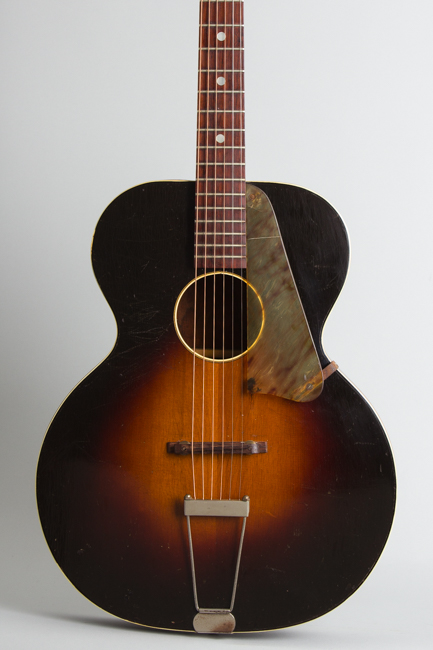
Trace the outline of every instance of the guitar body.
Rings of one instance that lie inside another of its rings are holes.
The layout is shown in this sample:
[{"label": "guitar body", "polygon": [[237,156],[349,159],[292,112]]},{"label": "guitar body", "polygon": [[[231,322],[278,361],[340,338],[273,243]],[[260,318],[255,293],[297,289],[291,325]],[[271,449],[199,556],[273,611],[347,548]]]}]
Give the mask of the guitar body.
[{"label": "guitar body", "polygon": [[[358,588],[376,563],[390,531],[395,505],[395,472],[390,448],[379,420],[364,399],[338,371],[326,379],[322,394],[312,402],[298,403],[271,395],[235,390],[235,400],[242,400],[242,415],[235,415],[234,429],[242,418],[246,440],[267,442],[267,452],[246,457],[231,454],[197,457],[167,453],[167,443],[191,439],[192,355],[180,341],[173,323],[173,310],[180,292],[194,277],[194,182],[159,182],[135,187],[119,196],[102,215],[94,237],[93,261],[96,277],[117,319],[118,337],[112,353],[76,387],[56,413],[43,444],[37,474],[38,509],[47,542],[59,566],[74,585],[96,605],[121,618],[155,628],[192,631],[195,609],[186,518],[183,512],[184,495],[195,490],[198,497],[250,498],[250,512],[246,525],[235,604],[236,632],[266,630],[290,626],[318,617],[340,604]],[[344,282],[348,263],[348,243],[345,229],[335,210],[320,197],[293,186],[259,183],[275,210],[283,240],[322,368],[329,363],[321,347],[321,329]],[[230,604],[241,524],[237,517],[196,517],[192,523],[197,589],[201,608],[227,608]],[[245,388],[247,355],[230,364],[197,361],[196,373],[206,373],[203,401],[211,399],[210,385],[218,387],[216,402],[223,400],[229,381]],[[212,426],[221,430],[219,409]]]}]

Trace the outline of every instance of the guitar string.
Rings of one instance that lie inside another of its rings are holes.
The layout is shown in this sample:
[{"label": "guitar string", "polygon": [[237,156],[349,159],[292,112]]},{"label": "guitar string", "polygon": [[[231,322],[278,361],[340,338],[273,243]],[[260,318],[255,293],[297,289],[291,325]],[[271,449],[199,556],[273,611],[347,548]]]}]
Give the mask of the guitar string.
[{"label": "guitar string", "polygon": [[[216,199],[216,180],[212,180],[213,190],[213,201],[214,207],[212,208],[213,224],[212,246],[213,254],[213,293],[212,316],[212,397],[211,420],[211,465],[210,488],[210,498],[213,499],[214,473],[215,413],[215,369],[216,363],[215,359],[216,351],[215,343],[216,327],[216,262],[215,231]],[[216,122],[217,114],[216,108],[217,100],[217,73],[215,74],[214,118]],[[209,49],[211,46],[211,20],[208,20],[208,39],[207,44]],[[214,161],[217,157],[217,148],[216,141],[212,142],[214,154]],[[216,43],[215,48],[215,55],[218,59],[218,39],[215,39]],[[219,0],[217,0],[216,7],[216,17],[215,24],[217,21],[219,12],[218,5]],[[208,91],[210,90],[210,80],[208,75]],[[216,178],[215,172],[212,178]],[[217,168],[215,162],[213,167]],[[210,102],[210,93],[208,92]],[[209,142],[209,136],[206,141]]]},{"label": "guitar string", "polygon": [[[222,366],[221,373],[222,377],[221,398],[221,466],[220,489],[220,500],[222,499],[223,493],[224,459],[224,437],[225,415],[225,298],[225,280],[226,260],[225,256],[226,250],[225,244],[226,240],[226,223],[225,210],[224,212],[223,235],[222,239],[223,247],[223,256],[222,265],[223,269],[222,282]],[[223,73],[227,84],[227,48],[223,46]],[[226,93],[223,94],[224,135],[226,134]],[[223,204],[225,207],[226,169],[227,165],[224,163],[223,184]],[[224,33],[226,33],[227,17],[226,11],[227,9],[226,3],[224,3],[224,18],[223,22],[224,28]],[[215,24],[219,25],[218,15]],[[215,30],[216,34],[218,33],[218,25]],[[214,233],[216,230],[216,223],[214,227]],[[213,238],[216,240],[216,233]],[[215,39],[218,43],[218,38]],[[216,78],[218,73],[216,72]]]},{"label": "guitar string", "polygon": [[[244,372],[247,355],[240,358],[240,379],[241,401],[241,448],[239,474],[239,493],[238,498],[241,500],[242,476],[244,449],[244,386]],[[244,305],[243,298],[244,292],[242,289],[240,297],[240,345],[242,352],[244,348],[244,330],[243,326],[244,310]],[[243,26],[244,22],[244,4],[242,1],[239,5],[240,17],[239,24]],[[240,76],[240,90],[244,91],[244,73],[243,71]],[[244,97],[244,92],[243,92],[240,93],[241,101],[241,109],[245,112]],[[242,57],[242,64],[239,68],[244,71],[244,56],[241,53],[245,50],[239,50],[239,56]],[[246,192],[245,182],[246,178],[244,164],[243,169],[243,186]],[[242,211],[246,229],[246,210]],[[240,40],[239,47],[244,47],[243,38]],[[246,149],[239,149],[240,158],[242,153]],[[241,117],[242,128],[245,128],[244,121]],[[243,35],[243,27],[240,27],[240,35]],[[244,116],[244,112],[239,115]],[[244,160],[245,163],[245,155]]]},{"label": "guitar string", "polygon": [[[232,381],[231,392],[231,446],[230,469],[229,492],[229,499],[231,499],[231,492],[234,464],[234,381],[235,363],[234,359],[235,353],[234,345],[235,337],[234,316],[235,310],[235,302],[234,298],[235,292],[235,279],[233,274],[231,278],[232,290],[232,311],[231,334],[232,346],[231,377]],[[234,1],[231,4],[232,13],[231,17],[232,33],[232,40],[231,57],[232,63],[231,68],[232,84],[234,77],[234,26],[235,21],[234,6]],[[232,138],[232,163],[234,159],[234,132],[233,93],[232,96],[231,130]],[[233,231],[234,209],[231,210],[232,230]],[[234,170],[235,166],[231,164],[231,177],[234,178]],[[234,267],[234,259],[232,259],[232,264]]]},{"label": "guitar string", "polygon": [[[209,134],[210,112],[210,101],[209,84],[207,80],[205,96],[206,108],[206,140],[205,157],[206,161],[205,168],[205,191],[204,195],[205,199],[205,235],[204,239],[205,243],[204,252],[204,278],[203,301],[203,324],[202,379],[202,442],[201,446],[202,458],[202,498],[205,499],[205,467],[204,454],[205,428],[206,394],[205,390],[206,368],[206,324],[208,273],[207,265],[208,233],[209,212],[208,199],[209,157]],[[207,25],[207,53],[206,78],[209,79],[210,60],[209,37],[209,29],[210,7],[208,2]]]},{"label": "guitar string", "polygon": [[201,106],[202,74],[203,21],[204,7],[204,3],[200,2],[200,9],[199,51],[198,100],[197,125],[196,177],[196,223],[195,246],[195,271],[194,294],[193,335],[193,360],[192,393],[192,423],[191,446],[192,477],[193,483],[193,499],[197,498],[194,449],[196,420],[195,416],[196,408],[196,385],[197,363],[196,349],[197,341],[197,311],[198,289],[198,260],[199,256],[198,247],[200,227],[199,218],[200,214],[199,205],[200,169],[200,123],[201,115],[200,110]]}]

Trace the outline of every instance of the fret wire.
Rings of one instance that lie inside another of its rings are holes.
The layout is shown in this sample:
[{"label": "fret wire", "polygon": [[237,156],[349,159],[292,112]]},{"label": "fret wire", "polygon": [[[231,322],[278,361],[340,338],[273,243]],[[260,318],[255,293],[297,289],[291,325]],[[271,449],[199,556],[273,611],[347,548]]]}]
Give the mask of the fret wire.
[{"label": "fret wire", "polygon": [[200,47],[199,50],[204,51],[220,51],[218,52],[227,51],[225,52],[234,51],[244,51],[244,47],[221,47],[221,46],[217,48],[213,47],[205,48],[207,47]]},{"label": "fret wire", "polygon": [[246,162],[232,162],[228,163],[214,162],[215,163],[209,162],[199,162],[198,165],[203,166],[203,165],[207,166],[218,165],[225,167],[232,165],[238,165],[245,166]]},{"label": "fret wire", "polygon": [[[196,193],[196,195],[201,196],[245,196],[245,193],[212,193],[206,192],[204,193]],[[218,206],[214,206],[212,207],[216,207]]]},{"label": "fret wire", "polygon": [[[219,246],[224,246],[224,248],[244,248],[247,244],[243,242],[239,244],[234,243],[230,244],[225,243],[223,244],[218,244],[218,242],[212,242],[214,243],[198,244],[196,245],[201,246],[215,246],[216,248]],[[201,235],[204,237],[209,237],[209,235],[220,237],[236,237],[237,234],[240,237],[246,237],[240,233],[236,233],[228,232],[230,233],[216,232],[206,233],[202,233],[197,233],[199,237]]]},{"label": "fret wire", "polygon": [[236,181],[239,183],[243,183],[245,182],[243,178],[197,178],[198,181]]},{"label": "fret wire", "polygon": [[212,255],[208,257],[206,257],[203,255],[197,255],[197,259],[206,260],[217,258],[225,259],[227,261],[231,259],[246,259],[246,255],[230,255],[226,256],[222,255]]},{"label": "fret wire", "polygon": [[215,93],[238,94],[242,94],[246,92],[243,90],[210,90],[204,89],[206,90],[198,90],[198,94],[203,93]]},{"label": "fret wire", "polygon": [[[226,248],[230,246],[230,245],[225,246],[227,245],[217,244],[218,245],[210,244],[199,244],[199,246],[208,248],[213,247],[219,247]],[[220,256],[216,256],[211,253],[210,253],[209,257],[213,258],[214,257],[218,257]],[[245,248],[245,246],[236,246],[235,244],[234,248]],[[220,257],[227,257],[229,258],[233,256],[229,254],[230,255],[222,256]],[[245,251],[241,251],[239,252],[243,252]]]},{"label": "fret wire", "polygon": [[227,68],[226,67],[222,68],[214,69],[199,69],[199,73],[218,72],[223,71],[227,73],[244,73],[244,70]]},{"label": "fret wire", "polygon": [[220,109],[199,109],[199,111],[197,112],[211,114],[217,112],[224,112],[228,114],[235,113],[245,113],[245,110],[240,110]]},{"label": "fret wire", "polygon": [[[243,237],[245,241],[241,244],[246,246],[246,233],[245,231],[239,232],[231,232],[225,233],[217,231],[208,231],[207,234],[203,231],[195,231],[195,236],[201,236],[203,237],[208,236],[217,237],[221,235],[222,236],[232,236],[237,237],[235,236]],[[240,244],[235,244],[238,245],[242,245]],[[210,225],[212,224],[207,224]]]},{"label": "fret wire", "polygon": [[[240,205],[234,205],[232,208],[228,205],[223,205],[215,210],[245,210],[247,209]],[[197,205],[196,208],[198,210],[207,210],[211,209],[212,211],[212,206],[206,205]],[[223,223],[227,222],[230,223],[230,220],[226,219],[214,219],[210,218],[211,221],[215,221],[215,223]],[[231,223],[242,223],[242,219],[231,219]],[[197,217],[197,219],[203,220],[204,217]],[[208,218],[205,215],[204,220],[205,222]]]},{"label": "fret wire", "polygon": [[[245,221],[241,219],[230,220],[226,219],[211,219],[213,218],[208,219],[206,216],[203,220],[203,218],[198,218],[197,216],[197,222],[202,223],[207,223],[205,222],[212,223],[237,223],[241,224]],[[241,208],[236,208],[239,209]]]}]

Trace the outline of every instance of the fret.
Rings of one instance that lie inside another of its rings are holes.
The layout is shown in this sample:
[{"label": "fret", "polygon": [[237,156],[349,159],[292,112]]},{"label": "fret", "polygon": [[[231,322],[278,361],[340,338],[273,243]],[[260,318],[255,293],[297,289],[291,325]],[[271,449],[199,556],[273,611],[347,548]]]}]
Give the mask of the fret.
[{"label": "fret", "polygon": [[[246,255],[237,256],[231,255],[232,256],[215,255],[208,257],[201,256],[196,256],[197,267],[203,269],[242,269],[246,268]],[[221,260],[221,262],[215,260]]]},{"label": "fret", "polygon": [[[209,27],[206,29],[201,29],[200,36],[200,50],[215,49],[228,50],[244,48],[244,32],[242,27],[227,29],[224,27]],[[218,34],[222,32],[225,36],[221,41],[218,37]]]},{"label": "fret", "polygon": [[226,223],[222,223],[216,224],[214,228],[211,223],[206,224],[202,222],[196,223],[195,236],[212,235],[216,235],[231,234],[235,236],[240,235],[246,237],[245,229],[240,227],[245,225],[245,223],[239,222],[235,224]]},{"label": "fret", "polygon": [[245,196],[245,193],[214,193],[206,192],[202,193],[200,192],[195,194],[198,196],[225,196],[223,197],[230,196]]},{"label": "fret", "polygon": [[229,24],[222,22],[218,24],[213,23],[209,24],[201,23],[201,27],[222,27],[220,28],[227,27],[243,27],[243,25],[239,24]]},{"label": "fret", "polygon": [[246,247],[246,233],[201,233],[196,233],[196,246],[199,247],[203,246],[208,247]]},{"label": "fret", "polygon": [[[199,77],[198,92],[203,91],[203,92],[210,91],[224,92],[231,91],[244,92],[244,78],[242,73],[234,73],[228,69],[223,69],[218,72],[215,71],[199,70]],[[216,80],[223,76],[225,83],[223,84],[218,84]]]},{"label": "fret", "polygon": [[[231,242],[233,243],[211,242],[206,243],[202,242],[197,242],[194,248],[199,257],[205,257],[211,258],[217,256],[224,252],[226,257],[230,257],[236,254],[246,254],[246,243]],[[214,255],[214,253],[218,254]]]},{"label": "fret", "polygon": [[[213,255],[206,258],[210,268],[212,268],[214,265],[210,262],[214,259],[224,259],[227,261],[231,259],[246,259],[246,255]],[[200,260],[204,261],[205,258],[203,254],[199,255],[197,259]],[[226,265],[225,268],[235,268],[229,265]]]},{"label": "fret", "polygon": [[[200,238],[204,238],[206,242],[197,241],[197,246],[207,246],[211,245],[220,246],[246,246],[246,233],[235,233],[229,232],[219,233],[195,232],[196,239]],[[225,239],[223,240],[222,238],[238,239],[238,241],[231,241],[231,243]],[[213,244],[208,243],[210,238],[213,242]]]},{"label": "fret", "polygon": [[[197,210],[207,210],[208,212],[215,211],[219,212],[219,210],[245,210],[245,206],[241,205],[222,205],[217,208],[206,205],[196,205],[195,208]],[[197,217],[206,221],[208,219],[208,215],[203,216]],[[234,219],[233,222],[238,223],[240,219]],[[224,217],[223,222],[227,218],[223,212]],[[219,221],[217,219],[212,218],[212,221]],[[234,217],[234,213],[230,216]],[[215,215],[218,216],[220,215]]]},{"label": "fret", "polygon": [[219,49],[199,52],[199,70],[214,69],[226,69],[224,70],[238,69],[243,70],[244,66],[244,50],[237,50],[217,48]]},{"label": "fret", "polygon": [[219,166],[224,168],[225,167],[233,165],[241,165],[245,166],[245,163],[243,162],[230,163],[224,164],[226,163],[212,162],[199,162],[198,165],[204,165],[207,167],[209,167],[211,165],[219,165]]},{"label": "fret", "polygon": [[246,235],[245,222],[244,218],[235,220],[231,219],[223,220],[225,219],[196,219],[196,233],[204,234],[203,233],[218,234],[229,233]]},{"label": "fret", "polygon": [[216,249],[217,251],[227,249],[237,249],[236,252],[245,252],[241,249],[246,249],[246,243],[226,243],[228,242],[222,243],[214,242],[208,243],[198,242],[195,244],[196,250],[202,248],[202,249],[209,248]]},{"label": "fret", "polygon": [[[195,195],[199,196],[204,193],[207,196],[217,196],[221,195],[228,196],[234,196],[236,195],[234,191],[241,190],[240,195],[245,194],[245,181],[239,181],[235,184],[240,187],[233,187],[233,183],[228,183],[224,184],[224,181],[220,181],[216,183],[212,182],[209,183],[203,180],[202,180],[198,189],[201,191]],[[218,188],[213,186],[218,185]],[[228,191],[233,189],[233,192]]]},{"label": "fret", "polygon": [[247,250],[246,243],[231,242],[233,243],[225,242],[215,242],[211,241],[206,243],[202,242],[196,242],[194,247],[196,254],[200,257],[204,257],[205,255],[209,258],[220,255],[221,253],[225,253],[226,258],[238,254],[246,254]]},{"label": "fret", "polygon": [[195,250],[198,255],[204,257],[204,255],[213,257],[215,252],[218,255],[225,252],[225,256],[230,257],[234,254],[246,254],[246,243],[231,242],[233,243],[225,242],[214,242],[197,242],[195,245]]},{"label": "fret", "polygon": [[[222,201],[224,198],[224,202],[220,205],[229,206],[233,205],[227,201],[232,198],[235,201],[240,201],[240,197],[245,200],[245,192],[236,193],[228,192],[229,193],[219,192],[196,192],[196,197],[205,197],[211,201]],[[240,202],[242,203],[236,205],[244,206],[244,202]],[[218,206],[208,206],[211,207],[221,207],[217,205]],[[204,205],[201,202],[200,205]]]},{"label": "fret", "polygon": [[[228,61],[226,63],[222,62],[218,67],[214,68],[206,63],[199,67],[199,88],[207,85],[219,90],[226,90],[228,86],[233,86],[233,90],[244,90],[244,71],[234,70]],[[224,77],[225,82],[216,84],[219,77]]]},{"label": "fret", "polygon": [[203,93],[207,94],[212,93],[224,93],[228,94],[241,93],[245,93],[245,91],[243,90],[221,90],[209,89],[206,89],[202,90],[198,90],[198,94]]},{"label": "fret", "polygon": [[[219,129],[215,128],[199,128],[198,131],[208,132],[211,131],[219,131]],[[233,132],[245,132],[245,129],[235,128],[234,130],[233,128],[229,129],[225,128],[224,130],[226,131]]]},{"label": "fret", "polygon": [[224,23],[227,19],[235,23],[243,23],[243,2],[216,2],[212,0],[209,2],[202,2],[200,8],[200,19],[202,23]]},{"label": "fret", "polygon": [[220,164],[229,164],[239,162],[245,162],[244,160],[245,150],[236,148],[217,149],[217,148],[212,147],[205,149],[197,149],[197,162],[201,164],[203,163]]},{"label": "fret", "polygon": [[236,112],[232,111],[213,111],[211,112],[202,110],[198,112],[198,128],[217,129],[244,128],[245,126],[245,112],[243,111]]},{"label": "fret", "polygon": [[245,197],[232,197],[229,201],[229,197],[217,197],[209,195],[204,201],[203,198],[197,198],[197,202],[201,205],[198,207],[206,207],[207,211],[203,213],[204,221],[211,222],[216,215],[224,218],[228,216],[234,217],[236,221],[238,217],[240,222],[245,219],[245,213],[243,212],[236,213],[236,215],[228,213],[223,213],[219,215],[214,213],[215,210],[219,210],[223,207],[242,207],[244,211],[246,207]]},{"label": "fret", "polygon": [[196,245],[196,252],[198,252],[198,255],[204,257],[204,253],[206,252],[206,256],[218,257],[220,255],[214,255],[215,249],[219,253],[227,253],[222,257],[232,257],[234,252],[237,253],[246,253],[246,245],[234,243],[232,244],[212,243],[208,244],[200,243]]},{"label": "fret", "polygon": [[[206,228],[210,228],[216,225],[218,229],[217,232],[232,232],[238,234],[245,234],[245,219],[243,213],[239,213],[239,217],[235,219],[227,217],[233,217],[234,215],[230,214],[226,216],[223,219],[214,217],[212,213],[209,217],[206,213],[197,216],[196,221],[196,226],[200,226],[200,232],[205,232]],[[242,229],[238,231],[237,227],[242,227]],[[245,206],[241,210],[246,211]],[[219,211],[221,208],[217,208]],[[219,217],[222,215],[216,215]],[[211,233],[211,230],[207,231]],[[209,211],[213,208],[208,209]]]},{"label": "fret", "polygon": [[[240,181],[245,181],[244,170],[240,167],[234,167],[236,168],[219,170],[211,169],[197,169],[198,174],[196,180],[196,181],[209,180],[219,181],[220,180],[225,180],[224,175],[227,174],[227,180],[229,180],[228,174],[233,174],[231,180]],[[218,175],[221,171],[221,176]]]},{"label": "fret", "polygon": [[[196,228],[195,235],[200,237],[213,235],[222,236],[229,236],[229,235],[246,237],[246,233],[245,230],[237,230],[233,229],[233,226],[228,223],[224,223],[224,227],[218,227],[218,229],[212,229],[205,228],[206,224],[202,222],[196,224],[201,226],[200,228]],[[242,225],[240,221],[237,223]]]},{"label": "fret", "polygon": [[[199,232],[195,234],[198,237],[207,237],[209,233],[211,235],[216,235],[218,239],[218,237],[241,237],[245,239],[247,233],[226,232],[220,233],[213,233]],[[245,246],[246,244],[246,240],[245,240]],[[244,245],[244,244],[238,244],[240,245]]]},{"label": "fret", "polygon": [[244,70],[235,70],[224,67],[222,67],[218,69],[213,69],[199,70],[200,73],[212,73],[225,71],[229,73],[244,73]]},{"label": "fret", "polygon": [[[198,140],[198,145],[201,147],[218,147],[219,150],[224,147],[229,148],[235,147],[236,148],[245,147],[245,135],[243,132],[227,131],[221,129],[211,132],[199,131]],[[219,141],[222,139],[224,140],[224,144]]]},{"label": "fret", "polygon": [[206,250],[206,246],[202,244],[196,245],[196,252],[198,253],[198,257],[204,258],[205,256],[211,258],[230,258],[235,257],[239,254],[246,253],[246,246],[236,245],[225,247],[221,245],[212,245],[210,250]]},{"label": "fret", "polygon": [[[195,231],[196,236],[213,235],[240,235],[246,237],[246,232],[244,228],[244,221],[236,221],[224,220],[216,221],[212,220],[206,221],[197,221]],[[238,226],[243,226],[239,230]],[[213,227],[215,223],[215,227]]]},{"label": "fret", "polygon": [[244,113],[244,99],[243,95],[219,95],[215,94],[213,95],[208,93],[204,95],[200,94],[198,98],[199,110],[207,113],[216,111],[219,112],[223,112],[227,113],[238,112]]},{"label": "fret", "polygon": [[198,97],[199,110],[206,112],[216,111],[229,113],[234,112],[240,112],[244,113],[244,99],[243,95],[235,95],[231,93],[227,95],[212,94],[206,92],[205,94],[200,93]]},{"label": "fret", "polygon": [[244,51],[244,47],[222,47],[222,46],[217,48],[215,47],[199,47],[199,50],[204,51],[216,51],[216,50],[220,51],[224,50],[239,51]]},{"label": "fret", "polygon": [[[196,183],[208,182],[207,181],[214,183],[217,182],[225,182],[226,180],[227,179],[221,178],[207,178],[204,176],[201,176],[196,178]],[[242,177],[234,179],[234,181],[232,180],[228,181],[228,178],[227,182],[243,183],[245,187],[245,181],[244,174],[242,174]],[[238,171],[242,171],[244,170],[240,170]]]},{"label": "fret", "polygon": [[[198,268],[204,268],[211,269],[215,268],[219,269],[223,268],[226,269],[230,269],[245,268],[246,264],[235,264],[236,260],[246,261],[247,257],[246,255],[214,255],[207,257],[203,255],[198,255],[197,258],[198,264]],[[225,262],[224,266],[221,264],[215,264],[215,260],[222,260]],[[201,264],[200,262],[206,262],[206,268],[203,263]]]},{"label": "fret", "polygon": [[[234,113],[245,113],[245,111],[243,110],[216,109],[212,109],[213,112],[225,112],[229,114]],[[202,113],[208,113],[209,111],[209,109],[205,110],[206,109],[201,109],[197,112]]]},{"label": "fret", "polygon": [[[221,207],[229,207],[233,206],[240,207],[246,207],[246,200],[245,195],[237,196],[223,195],[217,196],[213,194],[207,194],[202,197],[196,195],[197,206],[203,206],[214,209],[217,209]],[[208,211],[208,217],[210,212]]]},{"label": "fret", "polygon": [[195,238],[201,238],[201,240],[196,242],[198,246],[199,245],[203,245],[203,237],[207,243],[213,242],[220,246],[218,238],[238,238],[230,244],[228,239],[224,239],[224,241],[227,245],[246,246],[246,234],[244,231],[240,232],[233,231],[230,229],[225,231],[211,231],[201,230],[195,232]]},{"label": "fret", "polygon": [[215,191],[226,191],[227,188],[234,191],[238,191],[243,190],[245,193],[245,181],[243,178],[234,180],[222,179],[218,179],[214,180],[206,178],[198,178],[196,182],[200,185],[200,190],[205,189],[209,189],[205,187],[206,183],[209,187],[215,188]]}]

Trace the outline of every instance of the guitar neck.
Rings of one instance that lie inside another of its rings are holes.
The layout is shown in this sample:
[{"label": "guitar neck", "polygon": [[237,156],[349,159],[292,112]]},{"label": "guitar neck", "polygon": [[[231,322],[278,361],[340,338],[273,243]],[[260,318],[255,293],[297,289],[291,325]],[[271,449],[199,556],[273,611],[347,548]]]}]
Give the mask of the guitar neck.
[{"label": "guitar neck", "polygon": [[214,0],[201,0],[200,5],[198,100],[197,141],[195,260],[197,268],[230,269],[246,269],[245,130],[244,87],[244,53],[243,0],[224,1]]}]

